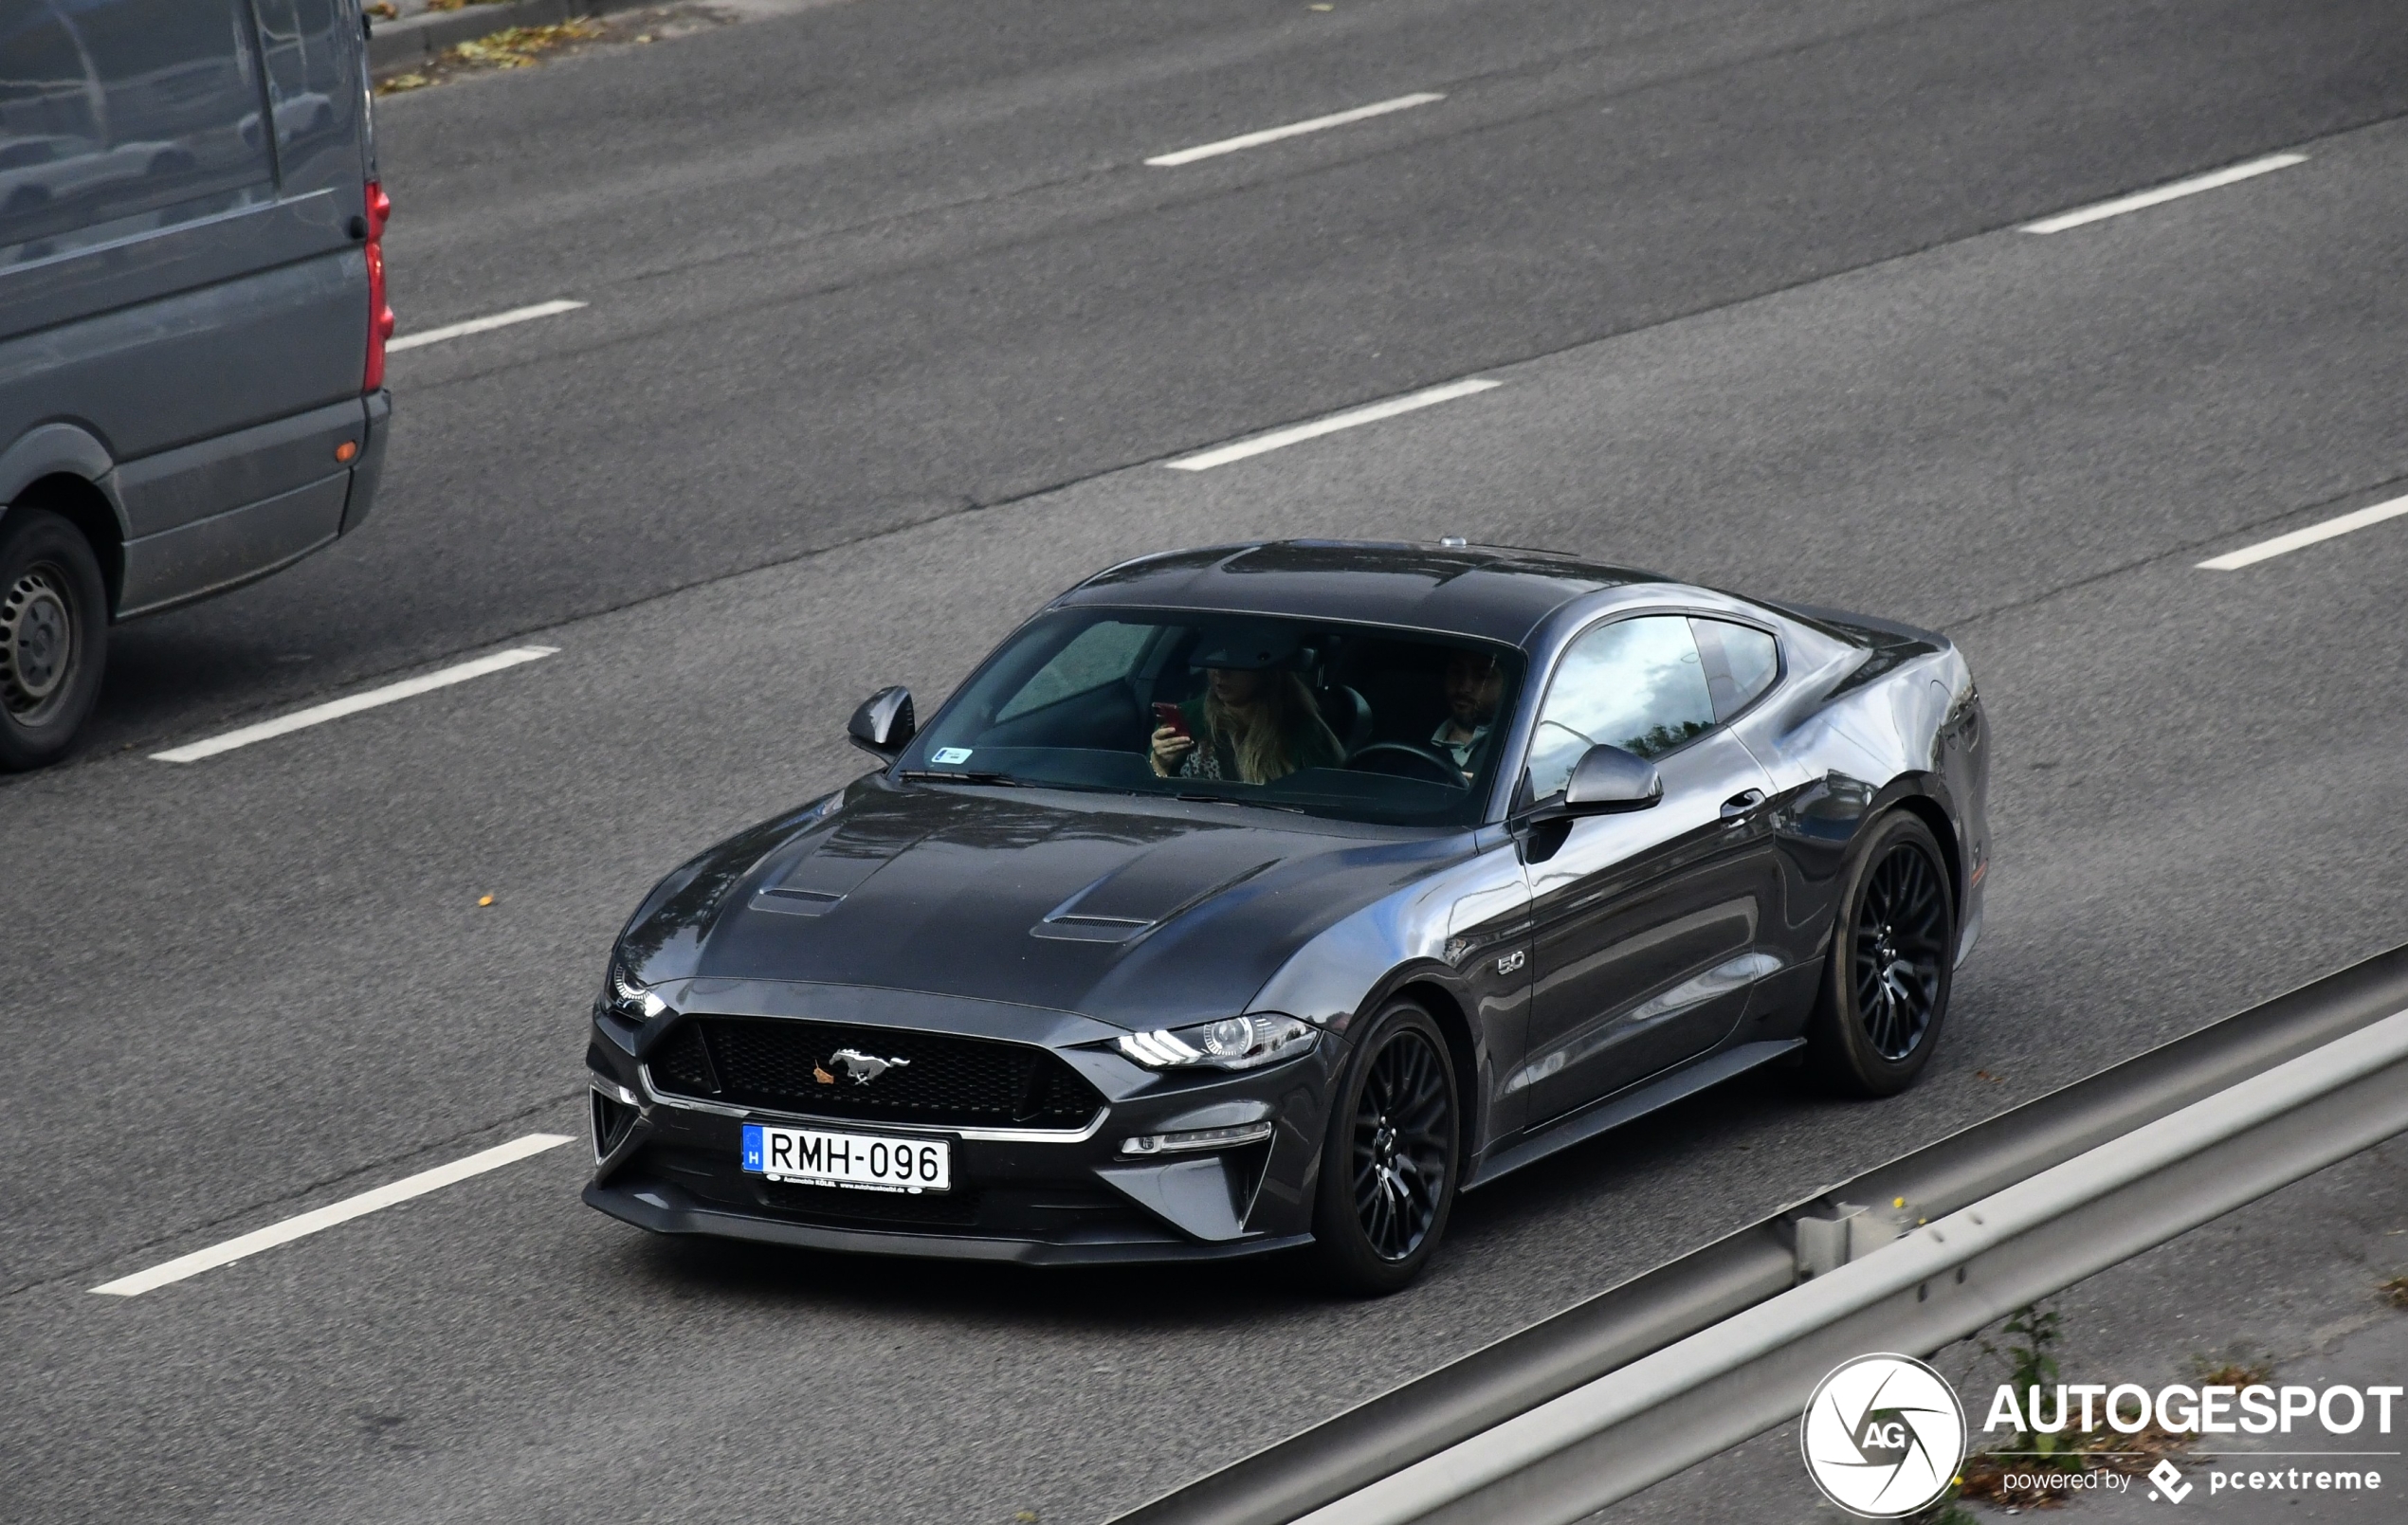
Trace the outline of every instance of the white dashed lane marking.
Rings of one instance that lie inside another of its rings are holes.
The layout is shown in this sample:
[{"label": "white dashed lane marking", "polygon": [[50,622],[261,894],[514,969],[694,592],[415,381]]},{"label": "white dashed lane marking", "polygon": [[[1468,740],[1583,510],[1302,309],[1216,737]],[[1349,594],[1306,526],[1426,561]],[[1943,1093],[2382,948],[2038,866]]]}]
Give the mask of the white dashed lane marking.
[{"label": "white dashed lane marking", "polygon": [[567,1135],[533,1134],[184,1256],[146,1270],[89,1289],[96,1294],[125,1297],[137,1296],[446,1187],[572,1141]]},{"label": "white dashed lane marking", "polygon": [[188,763],[546,657],[559,649],[548,646],[528,646],[507,650],[340,699],[331,701],[151,755],[154,761]]},{"label": "white dashed lane marking", "polygon": [[1493,389],[1503,384],[1486,379],[1469,379],[1443,385],[1280,429],[1162,463],[1174,470],[1201,471],[1318,437]]},{"label": "white dashed lane marking", "polygon": [[399,336],[386,342],[388,354],[581,309],[588,305],[584,300],[556,300],[415,333]]},{"label": "white dashed lane marking", "polygon": [[2408,514],[2408,497],[2401,497],[2330,518],[2196,564],[2199,570],[2234,571]]},{"label": "white dashed lane marking", "polygon": [[2306,161],[2308,155],[2284,152],[2069,211],[2024,226],[2020,230],[2035,234],[2052,234],[2230,185]]},{"label": "white dashed lane marking", "polygon": [[1413,94],[1282,126],[1266,129],[1147,158],[1143,163],[1153,167],[1175,167],[1286,139],[1443,100],[1444,94],[1424,92]]}]

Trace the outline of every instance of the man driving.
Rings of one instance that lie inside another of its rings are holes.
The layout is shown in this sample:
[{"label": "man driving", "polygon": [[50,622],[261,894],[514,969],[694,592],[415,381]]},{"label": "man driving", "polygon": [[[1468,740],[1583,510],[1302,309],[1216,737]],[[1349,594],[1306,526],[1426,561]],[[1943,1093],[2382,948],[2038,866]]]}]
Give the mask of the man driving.
[{"label": "man driving", "polygon": [[1450,714],[1431,736],[1431,745],[1450,758],[1469,783],[1477,772],[1480,748],[1496,719],[1505,688],[1505,672],[1494,655],[1478,649],[1457,649],[1449,656],[1442,681]]}]

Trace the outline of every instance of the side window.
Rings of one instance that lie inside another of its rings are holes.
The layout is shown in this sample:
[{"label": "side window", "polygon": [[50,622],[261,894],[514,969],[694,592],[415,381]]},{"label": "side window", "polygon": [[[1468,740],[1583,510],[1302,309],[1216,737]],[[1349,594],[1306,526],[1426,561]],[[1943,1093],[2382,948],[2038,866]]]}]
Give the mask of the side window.
[{"label": "side window", "polygon": [[1718,722],[1728,720],[1769,688],[1779,676],[1779,649],[1773,636],[1753,627],[1727,621],[1693,617],[1690,624],[1699,646],[1702,663]]},{"label": "side window", "polygon": [[994,717],[998,723],[1128,676],[1158,626],[1106,622],[1088,626],[1067,644],[1005,703]]},{"label": "side window", "polygon": [[246,9],[236,0],[180,0],[164,6],[127,0],[35,0],[11,7],[0,31],[0,245],[37,245],[21,257],[44,258],[41,241],[107,226],[127,234],[220,211],[271,178]]},{"label": "side window", "polygon": [[71,199],[83,167],[105,151],[103,96],[100,80],[91,73],[64,19],[46,4],[13,8],[0,28],[0,245],[13,245],[40,235],[59,221],[58,204]]},{"label": "side window", "polygon": [[289,192],[296,188],[309,189],[359,175],[359,154],[350,136],[357,87],[348,86],[342,50],[352,45],[348,34],[355,26],[331,0],[252,0],[273,106],[274,132],[282,176]]},{"label": "side window", "polygon": [[1528,767],[1530,798],[1541,800],[1562,789],[1578,758],[1593,745],[1613,744],[1645,757],[1659,754],[1714,727],[1715,712],[1696,644],[1686,617],[1650,616],[1620,621],[1588,631],[1564,651],[1544,700],[1534,735]]}]

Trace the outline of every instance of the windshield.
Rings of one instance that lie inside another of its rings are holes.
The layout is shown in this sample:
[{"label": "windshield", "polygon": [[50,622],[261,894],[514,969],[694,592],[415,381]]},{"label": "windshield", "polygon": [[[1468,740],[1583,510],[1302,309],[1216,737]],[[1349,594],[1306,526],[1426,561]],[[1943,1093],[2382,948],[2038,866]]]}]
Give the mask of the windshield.
[{"label": "windshield", "polygon": [[1363,822],[1440,826],[1475,824],[1488,795],[1523,670],[1518,651],[1487,643],[1359,625],[1188,611],[1075,609],[1041,617],[1007,643],[902,755],[907,775],[1222,799]]}]

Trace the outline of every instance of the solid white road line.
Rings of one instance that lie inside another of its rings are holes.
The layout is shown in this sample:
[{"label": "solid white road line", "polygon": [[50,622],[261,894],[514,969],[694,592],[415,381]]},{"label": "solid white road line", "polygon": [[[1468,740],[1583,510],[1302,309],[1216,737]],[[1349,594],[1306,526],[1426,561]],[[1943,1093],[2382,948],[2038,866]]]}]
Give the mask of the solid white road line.
[{"label": "solid white road line", "polygon": [[1474,379],[1447,384],[1278,430],[1163,463],[1174,470],[1201,471],[1304,441],[1502,386],[1496,381]]},{"label": "solid white road line", "polygon": [[2307,154],[2284,152],[2073,210],[2024,226],[2020,230],[2040,235],[2054,233],[2245,180],[2276,170],[2307,161]]},{"label": "solid white road line", "polygon": [[324,703],[151,755],[154,761],[187,763],[546,657],[559,649],[548,646],[528,646],[510,649],[344,699]]},{"label": "solid white road line", "polygon": [[584,308],[587,302],[569,300],[557,300],[394,337],[386,343],[387,354],[391,354]]},{"label": "solid white road line", "polygon": [[1142,162],[1152,167],[1175,167],[1294,136],[1327,129],[1445,100],[1444,94],[1428,92],[1410,95],[1279,127],[1267,129],[1148,158]]},{"label": "solid white road line", "polygon": [[2348,513],[2196,564],[2199,570],[2234,571],[2395,517],[2408,515],[2408,497],[2402,497]]},{"label": "solid white road line", "polygon": [[168,1262],[150,1269],[90,1288],[94,1294],[133,1297],[493,1170],[572,1141],[568,1135],[534,1134]]}]

